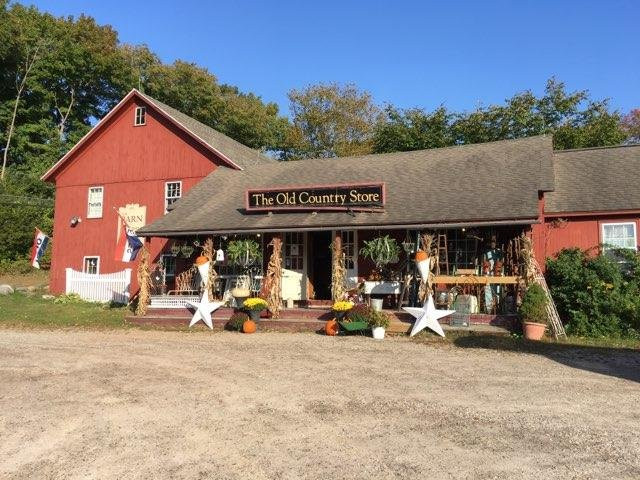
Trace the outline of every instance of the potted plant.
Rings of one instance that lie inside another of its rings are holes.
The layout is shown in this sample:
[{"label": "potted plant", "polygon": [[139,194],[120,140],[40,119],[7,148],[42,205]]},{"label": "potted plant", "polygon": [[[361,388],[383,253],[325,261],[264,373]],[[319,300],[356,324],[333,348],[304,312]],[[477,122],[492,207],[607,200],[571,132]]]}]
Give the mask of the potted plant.
[{"label": "potted plant", "polygon": [[519,310],[523,323],[523,331],[525,338],[532,340],[541,340],[544,334],[547,324],[547,315],[546,308],[548,301],[546,294],[542,287],[537,284],[532,284],[527,289],[524,296]]},{"label": "potted plant", "polygon": [[249,320],[249,316],[243,312],[234,312],[231,316],[226,325],[226,329],[234,331],[242,332],[245,321]]},{"label": "potted plant", "polygon": [[378,278],[381,278],[380,272],[385,265],[398,262],[401,249],[400,248],[395,239],[387,235],[383,236],[377,237],[369,241],[364,240],[364,245],[359,252],[364,258],[368,258],[376,265],[377,275],[373,274]]},{"label": "potted plant", "polygon": [[334,313],[337,320],[343,319],[348,312],[354,307],[354,303],[350,301],[338,301],[333,304],[332,309]]},{"label": "potted plant", "polygon": [[374,339],[382,340],[385,336],[385,331],[389,326],[390,322],[389,317],[385,312],[372,310],[369,317],[368,323],[372,330],[372,334]]},{"label": "potted plant", "polygon": [[255,240],[249,239],[238,239],[230,241],[227,247],[227,257],[230,264],[244,267],[248,267],[260,261],[262,257],[261,247]]},{"label": "potted plant", "polygon": [[258,297],[248,298],[249,299],[244,300],[243,307],[248,313],[250,317],[254,322],[259,321],[261,312],[267,308],[268,306],[267,302],[263,299]]}]

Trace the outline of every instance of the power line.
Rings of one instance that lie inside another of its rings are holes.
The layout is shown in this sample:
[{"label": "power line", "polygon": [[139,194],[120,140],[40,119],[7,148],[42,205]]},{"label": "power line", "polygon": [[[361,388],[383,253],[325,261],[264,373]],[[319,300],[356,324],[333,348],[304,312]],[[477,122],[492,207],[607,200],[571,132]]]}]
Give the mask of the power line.
[{"label": "power line", "polygon": [[14,195],[4,194],[0,194],[0,203],[7,204],[18,204],[38,206],[53,206],[54,200],[49,198],[37,197],[31,197]]}]

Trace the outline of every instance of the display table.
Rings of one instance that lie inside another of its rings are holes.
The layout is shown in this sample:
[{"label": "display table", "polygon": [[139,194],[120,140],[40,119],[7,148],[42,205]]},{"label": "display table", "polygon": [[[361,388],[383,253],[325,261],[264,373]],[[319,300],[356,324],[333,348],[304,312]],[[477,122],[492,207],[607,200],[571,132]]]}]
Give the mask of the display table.
[{"label": "display table", "polygon": [[398,281],[364,281],[364,289],[363,293],[367,298],[369,304],[371,295],[394,295],[396,306],[398,303],[399,296],[402,290],[402,283]]},{"label": "display table", "polygon": [[402,286],[400,281],[364,281],[364,295],[378,294],[385,295],[392,294],[397,295],[401,293]]}]

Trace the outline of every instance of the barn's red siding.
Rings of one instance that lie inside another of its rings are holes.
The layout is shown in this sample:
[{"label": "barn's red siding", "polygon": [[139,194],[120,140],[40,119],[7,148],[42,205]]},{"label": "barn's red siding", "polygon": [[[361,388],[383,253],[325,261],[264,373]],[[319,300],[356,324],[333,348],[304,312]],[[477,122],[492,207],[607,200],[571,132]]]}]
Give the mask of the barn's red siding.
[{"label": "barn's red siding", "polygon": [[575,216],[568,215],[563,217],[546,217],[544,223],[540,229],[540,233],[536,243],[536,252],[537,258],[542,259],[555,256],[562,249],[575,247],[585,250],[593,250],[596,254],[598,246],[602,243],[602,225],[609,223],[619,223],[634,222],[636,226],[636,232],[640,231],[640,215],[618,214],[613,213],[605,215]]},{"label": "barn's red siding", "polygon": [[[113,116],[106,121],[85,144],[81,146],[55,175],[56,196],[51,275],[51,290],[55,293],[65,292],[65,268],[70,267],[81,271],[84,256],[100,256],[100,273],[116,272],[128,267],[133,269],[132,293],[137,291],[136,270],[138,262],[122,263],[114,260],[117,230],[117,215],[114,209],[133,203],[147,206],[145,222],[149,223],[164,213],[164,182],[182,180],[182,195],[221,163],[202,146],[147,105],[146,126],[133,126],[135,106],[145,104],[134,96]],[[89,186],[104,186],[103,218],[87,219],[87,196]],[[151,258],[155,260],[166,243],[161,239],[153,239],[151,243]],[[70,227],[70,218],[79,216],[83,221],[74,228]]]}]

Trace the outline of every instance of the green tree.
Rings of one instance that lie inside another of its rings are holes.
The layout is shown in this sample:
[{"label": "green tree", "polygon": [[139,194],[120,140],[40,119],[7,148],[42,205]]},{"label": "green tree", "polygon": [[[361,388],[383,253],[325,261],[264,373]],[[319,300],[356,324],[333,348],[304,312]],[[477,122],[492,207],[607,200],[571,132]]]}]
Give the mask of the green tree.
[{"label": "green tree", "polygon": [[444,147],[454,145],[455,141],[451,126],[453,115],[447,111],[445,107],[441,107],[429,113],[419,109],[410,109],[401,111],[392,106],[386,106],[385,111],[385,120],[376,125],[373,143],[373,152],[378,153],[401,151],[405,151]]},{"label": "green tree", "polygon": [[449,113],[443,107],[430,113],[419,109],[413,109],[400,112],[390,107],[386,111],[385,122],[376,128],[374,150],[379,153],[420,149],[457,144],[468,144],[520,138],[543,134],[554,135],[554,148],[560,149],[615,145],[624,141],[628,134],[618,112],[609,110],[607,100],[593,101],[587,91],[568,92],[563,83],[551,78],[546,85],[544,94],[538,97],[530,91],[521,92],[508,99],[502,104],[479,108],[471,112]]},{"label": "green tree", "polygon": [[359,90],[353,85],[342,86],[334,83],[313,85],[301,90],[292,90],[288,93],[293,120],[293,130],[288,132],[288,149],[284,158],[304,157],[309,158],[344,156],[366,154],[372,152],[374,129],[380,118],[380,110],[374,103],[370,94]]},{"label": "green tree", "polygon": [[145,92],[157,99],[253,148],[268,150],[280,150],[285,130],[287,126],[287,120],[279,115],[276,103],[264,103],[257,95],[241,93],[237,87],[219,84],[216,77],[206,69],[191,63],[176,61],[171,66],[158,63],[148,65],[145,72],[143,86]]}]

